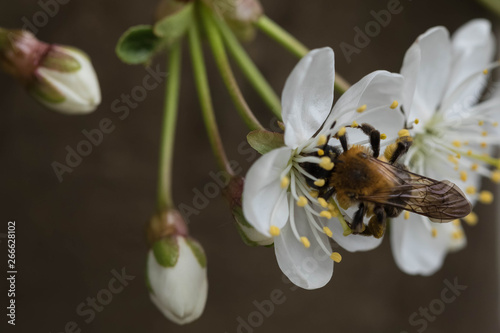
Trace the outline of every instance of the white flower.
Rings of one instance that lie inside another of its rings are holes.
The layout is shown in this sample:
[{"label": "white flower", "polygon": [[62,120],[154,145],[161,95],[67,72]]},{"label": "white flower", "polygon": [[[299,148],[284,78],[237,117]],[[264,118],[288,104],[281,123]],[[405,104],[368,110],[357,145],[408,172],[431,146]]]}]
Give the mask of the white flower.
[{"label": "white flower", "polygon": [[[500,112],[500,93],[482,102],[478,102],[485,88],[489,72],[499,65],[498,61],[492,62],[495,51],[495,41],[491,31],[491,25],[487,20],[479,19],[465,24],[450,38],[447,30],[442,27],[435,27],[420,36],[407,52],[400,72],[405,78],[405,96],[401,104],[407,116],[407,124],[414,139],[414,143],[406,157],[405,164],[409,166],[411,171],[438,180],[446,179],[458,185],[473,204],[478,200],[487,203],[493,199],[490,192],[478,192],[481,176],[489,177],[500,183],[500,172],[487,169],[489,165],[500,167],[500,161],[489,156],[491,145],[500,143],[500,137],[497,129]],[[407,213],[392,221],[391,227],[391,239],[394,258],[398,266],[406,273],[428,275],[432,274],[441,267],[447,252],[460,249],[466,245],[466,240],[459,220],[448,223],[432,223],[427,217]],[[473,214],[463,219],[470,224],[477,223],[477,217]]]},{"label": "white flower", "polygon": [[155,242],[148,255],[147,266],[147,280],[150,291],[150,298],[160,311],[170,320],[180,325],[192,322],[202,315],[206,302],[208,287],[206,265],[206,259],[202,247],[192,238],[180,236],[169,236]]},{"label": "white flower", "polygon": [[[391,143],[398,137],[397,132],[404,126],[404,117],[400,112],[391,108],[402,95],[403,78],[399,75],[381,71],[371,73],[350,88],[336,103],[332,111],[335,72],[334,67],[334,53],[329,47],[312,51],[299,62],[287,79],[282,95],[282,113],[285,126],[284,140],[286,146],[275,149],[264,155],[253,164],[246,177],[243,195],[243,211],[247,221],[264,236],[274,236],[275,252],[279,266],[292,282],[305,289],[322,288],[330,279],[333,272],[333,261],[340,261],[340,254],[333,253],[328,237],[332,237],[338,244],[350,251],[373,249],[380,244],[380,239],[358,235],[343,236],[344,231],[351,232],[341,216],[352,214],[351,210],[340,212],[339,219],[334,218],[339,212],[334,200],[317,199],[316,193],[308,186],[307,181],[324,181],[309,173],[300,164],[307,161],[329,171],[334,165],[328,157],[308,156],[313,153],[317,155],[330,136],[350,125],[369,123],[388,137],[382,145]],[[369,140],[359,129],[347,128],[350,144],[366,144]],[[330,146],[339,146],[337,139],[331,139]]]}]

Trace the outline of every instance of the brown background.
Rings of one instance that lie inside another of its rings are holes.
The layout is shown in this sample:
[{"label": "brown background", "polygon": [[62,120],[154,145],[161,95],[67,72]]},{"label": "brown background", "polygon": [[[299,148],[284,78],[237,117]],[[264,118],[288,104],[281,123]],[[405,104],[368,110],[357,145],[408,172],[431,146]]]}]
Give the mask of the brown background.
[{"label": "brown background", "polygon": [[[426,332],[497,332],[499,311],[496,238],[498,215],[479,206],[480,223],[474,228],[467,227],[468,248],[458,253],[449,255],[441,271],[427,278],[404,275],[394,264],[388,239],[374,252],[353,254],[342,251],[345,260],[335,267],[334,277],[327,287],[316,291],[290,290],[290,285],[284,283],[272,249],[246,247],[240,240],[222,198],[213,199],[200,215],[191,217],[191,231],[203,244],[208,256],[210,289],[205,314],[196,322],[183,328],[168,322],[150,302],[143,280],[146,250],[142,229],[155,207],[157,162],[163,88],[152,91],[124,121],[110,110],[111,102],[141,83],[146,73],[142,67],[123,65],[114,54],[115,42],[128,26],[150,22],[156,1],[73,1],[60,7],[58,12],[37,34],[41,40],[78,46],[91,55],[101,82],[103,101],[97,112],[87,116],[70,117],[45,110],[35,102],[9,77],[0,75],[0,168],[2,192],[0,233],[5,232],[8,219],[17,221],[18,308],[16,332],[62,332],[67,322],[75,321],[83,332],[236,332],[238,316],[245,318],[256,309],[251,302],[268,299],[273,289],[280,289],[287,299],[254,332],[386,332],[417,331],[407,321],[411,314],[440,296],[444,279],[455,279],[469,287],[427,328]],[[276,0],[263,3],[268,15],[311,47],[332,46],[337,53],[337,70],[353,83],[375,69],[399,70],[404,52],[418,35],[430,27],[441,24],[453,31],[464,22],[477,17],[493,17],[474,1],[434,0],[402,1],[403,13],[393,16],[392,20],[349,65],[341,55],[339,44],[343,41],[353,44],[355,26],[363,27],[371,20],[370,11],[385,9],[389,1],[335,1],[327,0],[293,1]],[[174,187],[176,203],[192,204],[193,189],[201,189],[210,180],[209,172],[216,169],[204,132],[186,52],[176,150]],[[248,168],[243,156],[237,153],[237,146],[245,139],[245,128],[237,116],[209,55],[210,74],[221,132],[230,156]],[[285,79],[297,60],[262,34],[246,48],[277,91],[281,91]],[[51,168],[52,161],[64,162],[67,144],[74,148],[83,137],[81,130],[97,128],[102,118],[110,118],[116,127],[88,157],[59,183]],[[78,305],[107,287],[113,268],[137,277],[88,324],[74,311]],[[23,15],[30,20],[41,8],[34,0],[2,1],[0,8],[0,26],[21,27]],[[244,80],[240,80],[243,92],[263,123],[269,122],[270,114]],[[2,254],[0,279],[4,281],[6,255]],[[2,284],[0,291],[1,308],[5,307],[5,288]],[[1,241],[1,253],[6,253],[6,241]],[[163,57],[155,60],[164,68]],[[1,309],[2,325],[6,317]]]}]

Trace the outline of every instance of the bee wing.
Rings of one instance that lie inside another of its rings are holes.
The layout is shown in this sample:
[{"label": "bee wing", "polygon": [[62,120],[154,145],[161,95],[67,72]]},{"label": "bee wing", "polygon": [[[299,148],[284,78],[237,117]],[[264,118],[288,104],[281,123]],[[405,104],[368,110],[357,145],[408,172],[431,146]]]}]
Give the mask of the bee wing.
[{"label": "bee wing", "polygon": [[454,184],[448,181],[439,181],[419,175],[378,160],[372,159],[381,166],[378,168],[384,177],[389,177],[396,185],[391,188],[385,188],[376,192],[371,195],[359,197],[359,199],[375,203],[397,207],[428,217],[434,222],[447,222],[467,216],[472,210],[471,205],[461,190]]}]

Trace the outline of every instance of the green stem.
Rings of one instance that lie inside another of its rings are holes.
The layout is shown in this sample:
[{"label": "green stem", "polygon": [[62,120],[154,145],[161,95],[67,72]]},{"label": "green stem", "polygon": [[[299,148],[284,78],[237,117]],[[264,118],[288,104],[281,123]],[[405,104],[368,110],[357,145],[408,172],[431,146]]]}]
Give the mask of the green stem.
[{"label": "green stem", "polygon": [[263,129],[263,127],[255,117],[245,100],[239,88],[230,66],[221,37],[213,20],[214,20],[209,9],[203,4],[199,4],[200,15],[204,25],[204,31],[208,38],[213,54],[222,76],[224,82],[234,103],[242,118],[250,130]]},{"label": "green stem", "polygon": [[164,111],[160,148],[159,170],[158,179],[158,196],[157,207],[159,212],[174,207],[172,195],[172,172],[175,132],[175,127],[177,115],[180,85],[181,59],[181,44],[178,42],[171,47],[168,57],[167,64],[167,70],[169,74],[166,84]]},{"label": "green stem", "polygon": [[[276,41],[293,54],[300,58],[304,57],[310,50],[294,37],[286,31],[265,15],[262,15],[256,23],[256,26],[270,37]],[[334,88],[338,93],[343,94],[351,85],[340,75],[337,72],[335,75],[335,81]]]},{"label": "green stem", "polygon": [[500,2],[497,0],[478,0],[478,2],[479,2],[489,9],[491,11],[500,16]]},{"label": "green stem", "polygon": [[280,99],[258,69],[225,22],[215,17],[214,20],[230,52],[236,61],[242,71],[264,101],[279,120],[281,120],[281,104]]},{"label": "green stem", "polygon": [[193,22],[188,32],[191,57],[196,85],[199,97],[202,113],[210,143],[220,169],[225,171],[231,175],[235,175],[227,159],[217,125],[210,93],[209,83],[208,82],[202,49],[200,35],[198,29],[197,22]]}]

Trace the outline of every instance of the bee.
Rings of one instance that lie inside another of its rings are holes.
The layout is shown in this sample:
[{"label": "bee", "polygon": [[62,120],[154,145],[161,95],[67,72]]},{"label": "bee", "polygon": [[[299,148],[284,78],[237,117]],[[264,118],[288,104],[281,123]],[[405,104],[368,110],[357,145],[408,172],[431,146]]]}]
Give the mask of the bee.
[{"label": "bee", "polygon": [[[335,195],[340,207],[347,209],[358,204],[358,209],[349,224],[353,233],[371,236],[378,238],[382,237],[385,231],[387,218],[397,217],[404,210],[428,217],[431,221],[440,223],[452,221],[469,215],[472,209],[471,205],[461,190],[454,184],[448,181],[439,181],[410,172],[402,165],[397,163],[398,159],[407,152],[412,143],[412,139],[409,135],[403,135],[387,148],[384,155],[387,162],[378,159],[380,151],[380,133],[369,124],[360,124],[357,128],[361,129],[370,139],[371,148],[357,145],[348,146],[345,128],[340,130],[335,136],[340,141],[343,151],[336,147],[329,146],[327,141],[322,150],[334,163],[333,169],[325,170],[311,163],[304,163],[304,167],[312,174],[327,180],[323,187],[319,187],[310,182],[310,186],[317,189],[321,198],[328,199]],[[367,229],[363,222],[365,216],[370,218]]]}]

